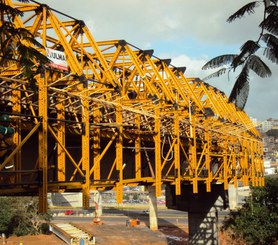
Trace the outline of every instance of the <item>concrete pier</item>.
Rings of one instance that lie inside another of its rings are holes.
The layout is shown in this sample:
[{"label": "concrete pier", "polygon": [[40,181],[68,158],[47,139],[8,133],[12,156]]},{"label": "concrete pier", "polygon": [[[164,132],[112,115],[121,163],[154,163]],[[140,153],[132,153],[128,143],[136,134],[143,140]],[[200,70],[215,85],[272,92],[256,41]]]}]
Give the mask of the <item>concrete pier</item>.
[{"label": "concrete pier", "polygon": [[91,193],[93,197],[93,199],[92,197],[94,203],[95,209],[95,216],[99,218],[100,217],[102,216],[102,199],[101,192],[97,190],[93,190],[92,192],[91,190]]},{"label": "concrete pier", "polygon": [[147,191],[148,189],[149,195],[149,219],[150,229],[154,231],[158,230],[158,215],[157,202],[157,198],[155,194],[155,187],[153,186],[148,186]]},{"label": "concrete pier", "polygon": [[218,211],[221,210],[226,209],[228,200],[227,195],[227,191],[224,191],[224,188],[222,184],[214,184],[211,188],[211,192],[206,192],[206,185],[198,185],[198,194],[193,194],[192,187],[193,186],[187,185],[182,186],[180,196],[175,196],[175,188],[172,186],[166,186],[166,206],[169,208],[188,212],[189,238],[189,244],[218,245]]},{"label": "concrete pier", "polygon": [[228,188],[229,204],[229,208],[232,210],[236,209],[238,206],[238,188],[235,187],[234,184],[229,184]]}]

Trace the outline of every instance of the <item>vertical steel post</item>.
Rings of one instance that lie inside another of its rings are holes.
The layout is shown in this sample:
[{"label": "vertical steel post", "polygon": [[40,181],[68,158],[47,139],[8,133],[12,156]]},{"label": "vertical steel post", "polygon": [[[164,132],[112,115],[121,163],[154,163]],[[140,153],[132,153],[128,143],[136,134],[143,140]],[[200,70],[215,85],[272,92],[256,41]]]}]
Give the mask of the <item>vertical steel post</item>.
[{"label": "vertical steel post", "polygon": [[83,201],[83,208],[89,208],[90,198],[90,137],[89,133],[90,129],[89,115],[90,117],[89,110],[89,100],[87,96],[89,94],[86,92],[83,94],[85,95],[82,99],[82,169],[84,173],[85,171],[85,182],[82,187]]},{"label": "vertical steel post", "polygon": [[161,196],[161,184],[162,186],[161,179],[161,135],[160,116],[160,110],[157,106],[155,109],[155,134],[154,138],[155,148],[155,179],[156,195],[157,197]]},{"label": "vertical steel post", "polygon": [[[21,104],[20,106],[21,92],[18,90],[12,90],[12,101],[13,105],[12,109],[14,113],[19,114],[21,113]],[[15,133],[13,138],[13,142],[15,146],[16,146],[20,145],[21,141],[21,120],[19,117],[16,122],[16,128]],[[15,169],[16,171],[20,171],[22,167],[21,164],[21,147],[16,154],[15,157]],[[16,184],[21,182],[21,174],[19,173],[17,173],[15,177]],[[16,87],[16,84],[14,83],[13,82],[12,87]]]},{"label": "vertical steel post", "polygon": [[137,114],[135,118],[135,123],[137,126],[137,130],[135,138],[135,177],[138,181],[141,177],[141,146],[140,123],[140,115]]},{"label": "vertical steel post", "polygon": [[209,131],[206,128],[205,133],[205,139],[207,143],[206,142],[206,147],[205,164],[207,173],[206,186],[206,190],[207,192],[211,192],[212,173],[211,168],[211,150],[211,140]]},{"label": "vertical steel post", "polygon": [[223,168],[223,172],[224,186],[224,190],[228,190],[228,164],[227,166],[228,162],[227,153],[228,144],[227,139],[224,139],[223,146],[223,153],[222,151],[223,157],[223,164],[224,164]]},{"label": "vertical steel post", "polygon": [[193,175],[192,179],[193,183],[193,193],[198,193],[198,176],[197,161],[197,157],[196,150],[197,152],[196,145],[196,135],[195,122],[195,118],[192,114],[191,116],[190,125],[190,144],[189,148],[190,156],[190,163],[192,167],[193,171]]},{"label": "vertical steel post", "polygon": [[[93,137],[93,155],[94,173],[94,180],[100,180],[100,127],[95,127],[92,133]],[[97,124],[100,122],[100,111],[98,105],[96,105],[94,106],[93,117],[94,123]]]},{"label": "vertical steel post", "polygon": [[174,152],[175,170],[175,189],[176,195],[181,195],[181,180],[180,161],[180,136],[179,117],[179,111],[177,111],[175,112],[174,123],[174,134],[177,140],[176,141],[174,147]]},{"label": "vertical steel post", "polygon": [[47,211],[47,192],[48,188],[47,175],[47,161],[48,161],[47,157],[48,153],[47,144],[47,131],[48,115],[47,110],[48,106],[47,83],[47,73],[43,70],[38,80],[39,112],[39,116],[41,120],[41,127],[39,131],[39,136],[38,134],[39,139],[38,143],[39,149],[39,179],[40,183],[39,190],[39,212],[43,213]]},{"label": "vertical steel post", "polygon": [[123,120],[122,115],[122,109],[118,104],[116,107],[116,122],[119,126],[118,127],[118,133],[116,141],[116,165],[117,175],[116,192],[116,197],[117,203],[122,203],[123,201],[123,128],[122,124]]},{"label": "vertical steel post", "polygon": [[[63,100],[65,96],[61,94],[59,95],[59,99],[61,99],[62,103],[61,101],[58,105],[57,103],[57,120],[58,118],[57,125],[57,137],[59,141],[64,147],[65,145],[65,122],[63,121],[65,118],[65,105]],[[58,145],[57,143],[57,178],[59,182],[62,181],[62,182],[65,181],[66,165],[66,157],[65,152],[59,143]]]}]

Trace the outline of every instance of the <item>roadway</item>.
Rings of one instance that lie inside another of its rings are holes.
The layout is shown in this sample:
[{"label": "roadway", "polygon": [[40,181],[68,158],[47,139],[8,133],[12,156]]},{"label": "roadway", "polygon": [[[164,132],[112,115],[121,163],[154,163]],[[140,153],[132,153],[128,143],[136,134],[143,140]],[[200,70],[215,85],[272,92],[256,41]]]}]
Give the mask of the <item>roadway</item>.
[{"label": "roadway", "polygon": [[[110,224],[120,223],[125,224],[127,219],[139,219],[142,223],[149,224],[149,216],[145,209],[104,209],[101,219],[103,223]],[[180,211],[167,209],[158,210],[158,224],[161,226],[170,226],[183,225],[188,226],[188,217],[187,212]],[[54,217],[53,222],[73,222],[77,223],[82,222],[92,222],[94,217],[92,211],[91,212],[79,210],[74,210],[74,213],[70,215],[64,215],[64,210],[54,210],[52,211],[57,214]],[[224,218],[228,213],[227,211],[221,211],[218,216],[219,220],[219,224],[223,222]],[[58,211],[61,214],[57,215]]]}]

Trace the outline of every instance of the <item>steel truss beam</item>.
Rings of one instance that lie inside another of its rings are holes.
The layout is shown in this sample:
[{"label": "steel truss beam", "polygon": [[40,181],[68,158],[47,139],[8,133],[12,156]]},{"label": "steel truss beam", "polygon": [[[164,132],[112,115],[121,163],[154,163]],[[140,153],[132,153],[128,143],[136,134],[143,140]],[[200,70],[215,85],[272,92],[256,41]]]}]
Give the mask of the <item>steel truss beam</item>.
[{"label": "steel truss beam", "polygon": [[[230,103],[224,93],[196,78],[187,78],[184,74],[184,68],[175,67],[170,64],[170,60],[163,60],[153,56],[153,50],[142,50],[123,40],[117,40],[96,42],[84,22],[60,13],[47,6],[34,3],[22,3],[6,0],[7,4],[22,11],[25,15],[14,18],[14,26],[28,29],[42,45],[48,48],[63,51],[67,59],[68,71],[63,71],[56,69],[49,65],[29,82],[22,75],[22,68],[13,60],[0,70],[0,89],[1,97],[0,112],[9,114],[16,132],[13,137],[14,147],[12,152],[2,152],[3,158],[0,167],[0,194],[17,193],[38,193],[40,198],[40,212],[47,209],[47,192],[83,191],[83,206],[88,208],[90,190],[95,189],[115,188],[117,192],[117,202],[123,202],[123,185],[154,185],[157,196],[161,195],[162,184],[175,185],[176,195],[181,194],[181,184],[192,184],[194,193],[197,193],[199,184],[205,184],[207,191],[211,192],[211,184],[223,183],[226,190],[230,182],[236,185],[240,180],[247,186],[251,180],[253,185],[263,185],[263,150],[261,138],[253,124],[244,111],[238,111],[234,104]],[[14,159],[15,169],[8,172],[4,167]],[[1,25],[8,20],[8,14],[1,11]],[[3,181],[8,174],[17,177],[9,182]],[[38,70],[39,64],[34,63],[34,73]],[[31,148],[34,157],[29,155]],[[26,177],[28,170],[32,172]]]}]

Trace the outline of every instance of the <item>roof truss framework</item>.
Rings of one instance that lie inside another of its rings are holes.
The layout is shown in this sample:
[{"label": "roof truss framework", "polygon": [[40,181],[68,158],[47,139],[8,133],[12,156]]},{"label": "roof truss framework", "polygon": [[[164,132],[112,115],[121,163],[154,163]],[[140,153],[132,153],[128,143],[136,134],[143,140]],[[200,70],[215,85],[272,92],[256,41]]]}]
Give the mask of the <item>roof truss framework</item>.
[{"label": "roof truss framework", "polygon": [[[102,41],[96,42],[84,22],[60,13],[44,5],[33,2],[26,4],[6,0],[7,4],[24,12],[22,17],[17,16],[14,20],[15,26],[28,29],[42,45],[48,48],[59,50],[65,53],[69,68],[67,72],[56,70],[49,66],[35,75],[33,81],[28,81],[22,77],[22,70],[16,62],[11,62],[0,70],[1,113],[9,113],[13,120],[13,126],[17,129],[13,139],[16,145],[0,165],[0,174],[7,176],[5,166],[12,160],[16,162],[11,183],[7,183],[8,189],[1,188],[1,193],[23,193],[33,191],[39,194],[43,204],[48,191],[83,190],[84,206],[88,206],[89,189],[113,188],[117,189],[117,201],[122,202],[122,185],[152,184],[156,186],[156,194],[160,196],[162,183],[176,185],[176,195],[180,194],[180,185],[184,183],[192,184],[194,193],[198,193],[198,184],[205,183],[209,192],[212,183],[224,183],[224,188],[228,188],[228,183],[236,184],[240,179],[246,186],[251,179],[254,185],[263,185],[263,153],[260,135],[245,112],[237,110],[234,104],[229,103],[224,93],[196,78],[187,78],[184,74],[185,69],[172,66],[170,61],[153,56],[153,50],[142,50],[123,40]],[[26,146],[32,137],[25,133],[30,129],[37,138],[36,142],[39,146],[36,159],[26,167],[23,157]],[[46,209],[42,203],[41,210]],[[23,185],[23,180],[29,184]]]}]

